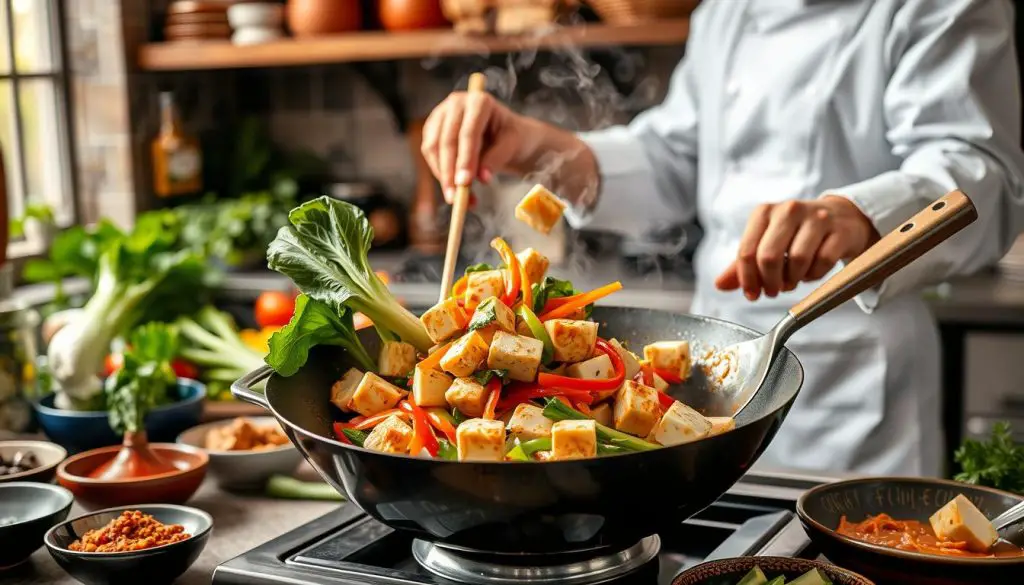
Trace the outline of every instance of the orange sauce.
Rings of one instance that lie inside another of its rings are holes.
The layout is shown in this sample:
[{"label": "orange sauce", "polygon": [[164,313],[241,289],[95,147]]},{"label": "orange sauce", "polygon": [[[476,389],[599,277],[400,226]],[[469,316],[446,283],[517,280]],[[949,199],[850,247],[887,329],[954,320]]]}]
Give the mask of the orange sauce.
[{"label": "orange sauce", "polygon": [[929,525],[915,520],[897,520],[886,514],[869,517],[861,522],[850,522],[844,515],[841,519],[837,532],[842,535],[868,543],[906,551],[948,556],[981,558],[1024,557],[1024,550],[1008,542],[1000,541],[987,553],[978,553],[967,550],[966,542],[959,541],[945,541],[937,538]]}]

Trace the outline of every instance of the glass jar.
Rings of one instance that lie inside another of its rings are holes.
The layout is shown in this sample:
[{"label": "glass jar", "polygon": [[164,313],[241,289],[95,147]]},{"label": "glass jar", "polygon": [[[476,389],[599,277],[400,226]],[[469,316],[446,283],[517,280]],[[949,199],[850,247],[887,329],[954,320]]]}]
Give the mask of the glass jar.
[{"label": "glass jar", "polygon": [[38,353],[37,334],[40,318],[39,313],[18,299],[9,297],[0,300],[0,432],[23,433],[30,431],[32,427],[32,411],[31,402],[39,397],[39,390],[36,384],[36,361]]}]

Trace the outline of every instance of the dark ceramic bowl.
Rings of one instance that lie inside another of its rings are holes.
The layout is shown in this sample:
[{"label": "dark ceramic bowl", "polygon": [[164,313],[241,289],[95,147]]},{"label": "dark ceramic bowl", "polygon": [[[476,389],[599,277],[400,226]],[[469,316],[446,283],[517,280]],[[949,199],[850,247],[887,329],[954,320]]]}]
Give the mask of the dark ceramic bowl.
[{"label": "dark ceramic bowl", "polygon": [[103,480],[90,478],[88,474],[118,454],[120,446],[105,447],[73,455],[57,467],[57,479],[60,484],[70,490],[81,505],[90,510],[115,506],[124,506],[151,503],[181,504],[188,500],[202,483],[210,459],[203,450],[186,445],[155,443],[149,446],[158,456],[176,467],[176,471],[138,478],[121,480]]},{"label": "dark ceramic bowl", "polygon": [[30,555],[43,545],[43,538],[47,531],[56,524],[65,520],[72,506],[74,499],[69,491],[61,487],[42,483],[20,482],[0,483],[0,566],[0,571],[18,564],[28,559]]},{"label": "dark ceramic bowl", "polygon": [[734,585],[749,571],[757,565],[770,580],[784,574],[787,582],[813,569],[817,569],[826,575],[834,585],[875,585],[872,581],[861,575],[825,562],[783,557],[737,557],[706,562],[686,570],[673,580],[672,585]]},{"label": "dark ceramic bowl", "polygon": [[[142,505],[106,509],[75,518],[55,526],[46,533],[44,541],[48,550],[57,563],[74,578],[87,585],[159,585],[172,582],[193,564],[205,546],[212,531],[213,518],[205,512],[191,507],[169,505]],[[89,530],[101,528],[126,510],[137,510],[152,516],[161,523],[182,525],[191,538],[175,543],[138,551],[111,553],[93,553],[72,551],[68,547]]]},{"label": "dark ceramic bowl", "polygon": [[[50,394],[34,403],[36,418],[40,426],[50,440],[64,447],[72,454],[101,447],[120,444],[121,440],[110,427],[107,411],[74,411],[59,409],[54,406],[55,394]],[[178,382],[178,398],[176,402],[159,407],[150,412],[146,418],[147,434],[151,442],[173,442],[181,432],[199,423],[201,417],[206,390],[203,384],[195,380],[180,378]]]},{"label": "dark ceramic bowl", "polygon": [[1002,491],[945,480],[925,478],[865,478],[822,485],[807,491],[798,501],[797,512],[809,537],[827,558],[838,564],[859,572],[879,582],[907,585],[936,585],[1005,584],[1024,583],[1024,557],[1008,558],[967,558],[935,555],[894,549],[871,544],[840,535],[836,531],[842,515],[851,521],[860,521],[869,516],[885,513],[899,520],[917,520],[927,524],[930,516],[958,494],[962,494],[973,502],[991,520],[1024,498]]},{"label": "dark ceramic bowl", "polygon": [[0,475],[0,483],[26,481],[32,481],[48,483],[53,480],[56,468],[67,456],[67,451],[62,447],[53,443],[42,441],[27,441],[13,440],[11,441],[0,441],[0,460],[9,461],[19,452],[29,452],[34,456],[38,465],[20,473],[5,475]]}]

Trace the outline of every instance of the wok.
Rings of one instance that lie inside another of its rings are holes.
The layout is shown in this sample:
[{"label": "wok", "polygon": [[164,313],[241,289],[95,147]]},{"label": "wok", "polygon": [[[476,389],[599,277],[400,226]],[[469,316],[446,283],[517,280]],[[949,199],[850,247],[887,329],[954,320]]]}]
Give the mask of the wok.
[{"label": "wok", "polygon": [[[416,537],[449,547],[495,553],[573,553],[608,547],[629,547],[643,538],[690,517],[725,493],[763,452],[778,429],[801,387],[804,372],[794,354],[784,349],[769,374],[770,392],[762,392],[738,415],[736,430],[700,441],[649,451],[591,459],[539,463],[442,461],[387,454],[340,443],[332,438],[331,424],[338,414],[329,401],[331,385],[349,366],[342,351],[320,348],[296,375],[284,379],[264,367],[238,381],[232,389],[237,397],[265,407],[279,420],[287,435],[324,479],[370,516],[393,528],[414,533]],[[664,339],[689,339],[693,348],[718,348],[756,337],[755,331],[719,320],[645,309],[596,307],[592,316],[601,324],[602,336],[628,341],[633,347]],[[670,388],[670,394],[698,409],[706,403],[709,391],[697,367],[688,383]],[[372,330],[363,330],[360,337],[373,356],[380,342]],[[268,377],[264,395],[247,389]]]}]

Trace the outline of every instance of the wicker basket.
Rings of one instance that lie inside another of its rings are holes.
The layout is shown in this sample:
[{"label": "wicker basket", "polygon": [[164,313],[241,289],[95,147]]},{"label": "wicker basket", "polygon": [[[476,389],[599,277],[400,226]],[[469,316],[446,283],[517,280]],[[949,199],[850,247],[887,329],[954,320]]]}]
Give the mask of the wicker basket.
[{"label": "wicker basket", "polygon": [[587,0],[588,3],[602,20],[610,24],[626,24],[660,19],[679,18],[688,17],[701,0]]}]

